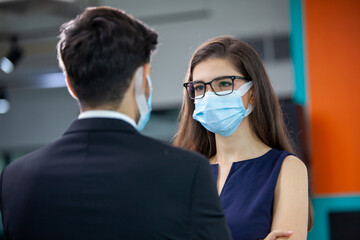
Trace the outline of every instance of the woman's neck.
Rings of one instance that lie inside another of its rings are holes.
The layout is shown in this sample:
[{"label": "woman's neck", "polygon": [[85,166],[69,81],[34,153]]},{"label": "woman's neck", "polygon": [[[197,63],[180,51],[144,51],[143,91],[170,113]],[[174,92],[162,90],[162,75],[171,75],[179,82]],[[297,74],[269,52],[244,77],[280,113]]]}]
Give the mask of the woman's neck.
[{"label": "woman's neck", "polygon": [[219,135],[215,134],[216,150],[215,157],[211,158],[210,163],[216,163],[223,164],[235,162],[249,159],[261,156],[271,149],[261,141],[252,130],[250,126],[248,118],[246,116],[236,131],[230,137],[226,137]]}]

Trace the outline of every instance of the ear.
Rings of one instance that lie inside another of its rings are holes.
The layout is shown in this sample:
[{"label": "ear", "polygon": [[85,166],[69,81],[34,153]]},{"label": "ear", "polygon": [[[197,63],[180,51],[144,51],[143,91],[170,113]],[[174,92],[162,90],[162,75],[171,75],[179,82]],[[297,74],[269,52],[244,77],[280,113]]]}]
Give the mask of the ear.
[{"label": "ear", "polygon": [[143,70],[143,79],[142,88],[145,93],[147,94],[145,94],[148,98],[149,91],[150,91],[147,79],[147,76],[149,76],[151,72],[151,65],[150,63],[146,63],[145,65],[144,63]]},{"label": "ear", "polygon": [[249,102],[250,104],[254,105],[255,101],[254,92],[254,90],[252,86],[251,89],[249,91],[250,97]]},{"label": "ear", "polygon": [[78,98],[74,90],[73,89],[72,85],[71,84],[69,76],[66,74],[65,75],[65,79],[67,87],[68,90],[70,94],[74,99],[78,100]]}]

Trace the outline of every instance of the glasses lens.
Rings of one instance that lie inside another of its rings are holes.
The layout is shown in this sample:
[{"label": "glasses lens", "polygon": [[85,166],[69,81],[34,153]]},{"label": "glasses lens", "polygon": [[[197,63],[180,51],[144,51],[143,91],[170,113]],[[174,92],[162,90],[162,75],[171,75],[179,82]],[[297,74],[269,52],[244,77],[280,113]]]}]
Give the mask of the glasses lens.
[{"label": "glasses lens", "polygon": [[186,86],[186,88],[188,95],[191,99],[194,99],[195,97],[194,92],[194,88],[192,84],[193,83],[188,83]]},{"label": "glasses lens", "polygon": [[204,94],[206,88],[204,84],[200,82],[189,82],[189,84],[187,86],[187,90],[190,98],[194,99],[198,98],[202,98]]},{"label": "glasses lens", "polygon": [[232,92],[233,90],[233,82],[231,78],[225,78],[221,79],[218,79],[213,81],[211,85],[212,85],[213,90],[219,95],[226,95]]}]

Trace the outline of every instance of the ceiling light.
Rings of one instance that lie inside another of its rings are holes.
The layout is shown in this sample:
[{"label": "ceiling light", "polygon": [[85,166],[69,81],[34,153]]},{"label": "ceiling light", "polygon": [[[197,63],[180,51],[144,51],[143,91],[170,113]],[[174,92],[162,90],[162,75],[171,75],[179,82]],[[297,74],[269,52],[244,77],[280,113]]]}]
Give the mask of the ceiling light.
[{"label": "ceiling light", "polygon": [[5,87],[1,86],[0,87],[0,114],[2,114],[7,113],[10,109],[10,104],[7,98],[6,97],[6,91]]},{"label": "ceiling light", "polygon": [[8,74],[12,72],[14,69],[16,65],[20,60],[22,56],[23,52],[21,48],[20,48],[18,44],[18,40],[16,36],[13,36],[11,39],[10,45],[10,49],[8,53],[0,60],[0,69],[4,72]]}]

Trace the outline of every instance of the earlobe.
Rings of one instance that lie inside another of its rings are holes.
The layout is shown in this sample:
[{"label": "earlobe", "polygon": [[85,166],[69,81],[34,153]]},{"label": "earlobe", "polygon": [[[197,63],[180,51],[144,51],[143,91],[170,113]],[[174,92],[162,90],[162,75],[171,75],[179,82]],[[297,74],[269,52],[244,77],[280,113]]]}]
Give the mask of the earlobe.
[{"label": "earlobe", "polygon": [[68,75],[65,75],[65,79],[67,87],[68,90],[70,94],[74,99],[78,100],[78,97],[76,95],[75,91],[74,91],[70,81],[70,79]]},{"label": "earlobe", "polygon": [[249,103],[250,101],[250,105],[251,103],[253,106],[254,102],[254,98],[252,94],[251,96],[250,99]]}]

